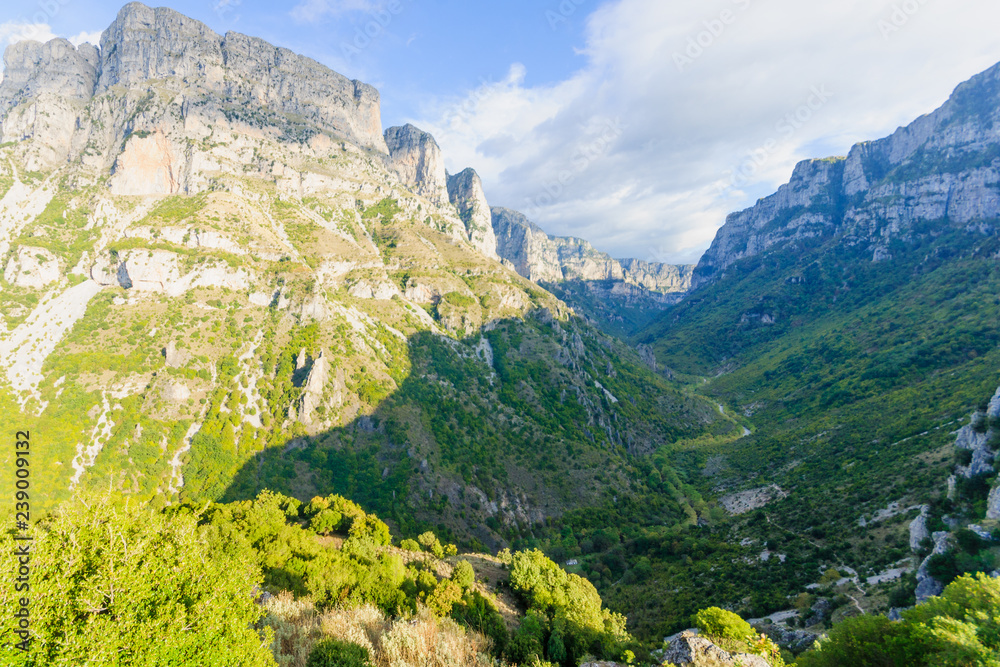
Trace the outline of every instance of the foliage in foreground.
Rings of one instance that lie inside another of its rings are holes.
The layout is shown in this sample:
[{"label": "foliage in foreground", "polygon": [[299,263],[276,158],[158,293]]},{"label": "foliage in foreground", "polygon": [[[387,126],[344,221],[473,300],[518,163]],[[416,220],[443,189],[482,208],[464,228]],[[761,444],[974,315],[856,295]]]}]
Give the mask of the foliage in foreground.
[{"label": "foliage in foreground", "polygon": [[[30,599],[32,641],[26,655],[15,648],[14,619],[7,612],[0,617],[0,664],[62,665],[121,665],[157,667],[176,665],[241,665],[252,667],[272,665],[269,633],[254,630],[264,611],[253,602],[254,584],[260,581],[260,569],[247,552],[229,548],[211,528],[199,527],[191,516],[168,516],[132,506],[115,506],[105,500],[88,503],[80,500],[65,504],[52,518],[38,525],[33,545]],[[0,580],[0,607],[15,610],[14,600],[26,594],[17,590],[13,568],[4,567]]]},{"label": "foliage in foreground", "polygon": [[947,587],[942,595],[903,613],[903,620],[895,622],[881,616],[862,616],[849,619],[834,627],[828,639],[820,642],[816,649],[802,655],[796,663],[797,667],[838,667],[844,665],[859,667],[937,667],[1000,666],[1000,581],[984,574],[960,577]]},{"label": "foliage in foreground", "polygon": [[[476,580],[475,570],[467,560],[440,561],[438,554],[454,553],[454,545],[444,545],[429,531],[418,538],[428,551],[418,553],[392,547],[388,525],[339,495],[313,498],[308,504],[265,490],[255,500],[202,506],[180,505],[161,511],[116,504],[113,497],[91,502],[77,497],[39,525],[32,557],[31,626],[34,638],[28,656],[15,652],[14,618],[7,613],[0,622],[0,664],[66,665],[129,666],[205,665],[263,667],[278,664],[302,667],[337,663],[380,667],[414,665],[484,665],[503,658],[524,664],[545,656],[568,667],[587,654],[617,659],[627,638],[624,617],[604,609],[595,588],[577,575],[569,575],[538,551],[510,555],[511,586],[530,610],[512,642],[494,599]],[[11,610],[18,596],[14,571],[5,569],[0,582],[0,604]],[[263,606],[254,603],[262,588],[276,594]]]},{"label": "foliage in foreground", "polygon": [[[412,618],[390,619],[379,609],[370,605],[320,611],[309,600],[297,600],[287,591],[267,601],[265,605],[267,612],[265,623],[274,630],[274,655],[280,667],[310,667],[323,656],[335,651],[341,659],[348,655],[358,657],[364,652],[371,667],[399,667],[403,665],[420,665],[424,667],[452,667],[457,664],[472,667],[492,665],[489,641],[479,633],[466,629],[447,618],[439,619],[425,609]],[[328,642],[336,642],[341,648],[330,651]],[[345,661],[336,663],[356,666],[356,662]]]}]

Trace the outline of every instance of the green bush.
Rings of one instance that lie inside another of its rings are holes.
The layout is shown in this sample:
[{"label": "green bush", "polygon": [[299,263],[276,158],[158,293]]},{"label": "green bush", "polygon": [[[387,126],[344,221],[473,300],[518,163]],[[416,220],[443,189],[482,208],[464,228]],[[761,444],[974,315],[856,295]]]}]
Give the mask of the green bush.
[{"label": "green bush", "polygon": [[31,629],[33,640],[25,654],[14,647],[16,600],[25,595],[16,591],[15,570],[5,566],[0,573],[0,605],[13,612],[0,615],[0,664],[135,666],[202,664],[209,655],[213,664],[264,667],[275,665],[268,649],[270,635],[261,636],[254,628],[265,612],[254,601],[252,591],[262,577],[245,540],[236,535],[224,537],[210,527],[199,527],[191,515],[169,516],[143,508],[114,506],[107,499],[75,499],[63,505],[53,517],[39,524],[32,548]]},{"label": "green bush", "polygon": [[903,621],[892,622],[882,616],[861,616],[848,619],[835,626],[828,637],[815,649],[800,656],[796,665],[800,667],[839,667],[846,664],[855,667],[960,667],[975,665],[996,665],[1000,656],[1000,582],[984,574],[960,577],[946,588],[942,595],[903,613]]},{"label": "green bush", "polygon": [[317,643],[310,653],[305,667],[371,667],[369,651],[364,647],[355,643],[342,641],[331,638],[327,638]]},{"label": "green bush", "polygon": [[420,552],[421,548],[420,544],[416,541],[412,539],[405,539],[400,542],[400,548],[407,551],[416,552]]},{"label": "green bush", "polygon": [[473,585],[475,580],[475,571],[471,564],[465,560],[461,560],[455,565],[450,579],[457,584],[464,590],[470,589]]},{"label": "green bush", "polygon": [[755,633],[752,627],[737,614],[715,607],[711,607],[700,611],[693,617],[693,623],[703,634],[713,637],[729,639],[737,641],[745,641]]}]

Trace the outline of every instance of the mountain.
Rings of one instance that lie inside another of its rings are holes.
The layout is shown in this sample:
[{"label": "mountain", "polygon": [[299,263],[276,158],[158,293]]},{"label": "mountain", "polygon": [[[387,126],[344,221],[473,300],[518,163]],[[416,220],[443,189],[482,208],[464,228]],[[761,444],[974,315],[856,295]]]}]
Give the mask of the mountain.
[{"label": "mountain", "polygon": [[[1000,233],[1000,65],[961,83],[944,106],[881,140],[857,144],[846,157],[805,161],[796,167],[789,183],[748,210],[732,214],[695,270],[691,294],[634,339],[653,348],[658,362],[747,420],[753,434],[743,439],[699,448],[700,492],[719,501],[733,517],[733,537],[761,552],[752,565],[759,582],[750,606],[755,617],[788,607],[788,597],[807,593],[822,571],[839,570],[850,593],[866,611],[913,605],[918,561],[911,553],[911,525],[926,504],[926,521],[935,535],[982,523],[996,474],[990,460],[996,447],[981,418],[982,444],[956,444],[956,433],[1000,385]],[[709,567],[724,581],[729,553],[687,566],[654,566],[652,574],[664,591],[675,591]],[[940,572],[990,570],[997,565],[967,553]],[[719,602],[733,595],[715,582]],[[617,598],[619,604],[640,589],[634,587]],[[978,457],[974,473],[968,473],[972,456]]]},{"label": "mountain", "polygon": [[632,259],[617,260],[597,250],[587,241],[571,237],[552,237],[519,212],[495,206],[491,211],[493,228],[497,242],[497,253],[521,275],[546,287],[606,331],[618,335],[630,335],[649,324],[657,313],[677,303],[691,287],[693,266],[678,266]]},{"label": "mountain", "polygon": [[601,332],[549,293],[498,261],[483,184],[472,169],[449,177],[434,138],[414,127],[381,129],[378,91],[304,57],[236,32],[222,35],[172,10],[129,3],[102,35],[100,48],[61,41],[16,43],[5,53],[6,73],[0,87],[0,266],[0,361],[5,373],[0,402],[19,426],[45,436],[45,450],[31,465],[38,512],[50,509],[73,490],[119,492],[156,506],[206,500],[244,500],[267,488],[307,501],[316,495],[343,494],[379,512],[406,536],[433,525],[444,538],[493,548],[572,528],[582,539],[597,529],[589,521],[596,512],[623,524],[687,522],[693,501],[679,485],[671,497],[654,490],[637,463],[683,439],[738,437],[740,430],[711,404],[654,373],[630,346]]}]

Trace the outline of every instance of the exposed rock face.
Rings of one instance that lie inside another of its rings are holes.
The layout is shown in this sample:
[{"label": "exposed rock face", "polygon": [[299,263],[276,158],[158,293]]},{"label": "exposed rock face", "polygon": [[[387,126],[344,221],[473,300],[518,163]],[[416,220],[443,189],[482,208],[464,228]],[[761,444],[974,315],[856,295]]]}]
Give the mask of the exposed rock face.
[{"label": "exposed rock face", "polygon": [[151,135],[145,136],[133,136],[128,139],[124,150],[117,158],[110,184],[111,194],[122,195],[166,195],[178,193],[181,188],[180,179],[181,163],[170,142],[160,130]]},{"label": "exposed rock face", "polygon": [[1000,66],[996,66],[960,85],[941,108],[884,139],[855,145],[847,157],[806,161],[797,165],[789,183],[748,210],[731,214],[695,270],[694,287],[716,279],[739,259],[763,253],[773,246],[808,243],[808,238],[842,235],[842,243],[869,255],[876,262],[892,262],[891,242],[908,239],[920,225],[950,226],[974,233],[989,233],[1000,214],[1000,166],[994,159],[984,160],[983,155],[993,155],[1000,144]]},{"label": "exposed rock face", "polygon": [[186,401],[191,395],[190,389],[182,382],[168,382],[163,388],[162,395],[165,400],[173,402],[179,402]]},{"label": "exposed rock face", "polygon": [[497,241],[497,254],[510,262],[518,273],[534,282],[559,282],[565,280],[596,281],[615,281],[653,292],[668,293],[685,293],[689,288],[693,267],[667,265],[631,259],[619,261],[596,249],[586,240],[570,237],[551,237],[519,212],[500,207],[492,207],[492,222]]},{"label": "exposed rock face", "polygon": [[184,367],[190,359],[190,353],[177,347],[176,341],[170,341],[164,349],[165,364],[169,367],[176,368]]},{"label": "exposed rock face", "polygon": [[635,259],[622,259],[620,262],[627,277],[636,285],[650,291],[669,293],[685,293],[690,290],[692,281],[694,265],[671,265]]},{"label": "exposed rock face", "polygon": [[987,410],[987,417],[994,419],[1000,418],[1000,389],[999,387],[996,393],[989,402]]},{"label": "exposed rock face", "polygon": [[248,110],[266,107],[274,112],[298,117],[364,147],[386,152],[382,138],[378,91],[371,86],[348,79],[313,60],[270,44],[261,39],[231,32],[222,37],[200,22],[167,8],[151,8],[133,1],[121,9],[116,19],[101,37],[101,62],[98,93],[117,85],[127,88],[145,87],[149,79],[173,80],[185,88],[191,85]]},{"label": "exposed rock face", "polygon": [[934,547],[932,552],[921,564],[916,574],[917,583],[916,594],[916,602],[919,604],[929,598],[941,594],[944,589],[944,585],[929,574],[929,562],[933,556],[947,553],[951,548],[950,532],[944,531],[933,533]]},{"label": "exposed rock face", "polygon": [[[4,115],[0,141],[36,139],[26,147],[28,169],[48,169],[79,156],[103,169],[113,163],[126,139],[124,155],[118,158],[112,188],[116,194],[161,194],[193,190],[188,167],[196,159],[186,138],[214,125],[247,125],[280,135],[285,140],[305,141],[322,132],[345,139],[362,148],[388,153],[381,131],[379,95],[373,87],[346,78],[312,60],[255,38],[231,32],[222,37],[201,23],[166,8],[150,8],[135,1],[122,8],[114,22],[102,33],[100,51],[87,43],[78,48],[62,38],[43,44],[25,41],[10,46],[5,53],[6,72],[0,87],[0,115]],[[169,116],[154,113],[154,108],[173,106]],[[152,175],[152,184],[142,185]]]},{"label": "exposed rock face", "polygon": [[119,264],[113,265],[104,260],[97,261],[91,270],[91,278],[100,285],[109,286],[117,284],[126,289],[147,292],[165,293],[169,296],[179,296],[196,287],[218,287],[235,290],[249,289],[249,276],[242,270],[233,271],[226,265],[205,266],[182,275],[182,267],[178,257],[173,251],[136,249],[121,253]]},{"label": "exposed rock face", "polygon": [[307,425],[312,423],[316,408],[320,405],[325,388],[330,379],[330,365],[324,351],[319,356],[315,361],[304,386],[299,413],[299,421]]},{"label": "exposed rock face", "polygon": [[988,497],[986,518],[993,520],[1000,520],[1000,487],[994,487],[991,491]]},{"label": "exposed rock face", "polygon": [[422,195],[435,202],[445,202],[449,201],[447,176],[441,150],[433,136],[412,125],[408,124],[401,127],[391,127],[385,131],[384,137],[389,153],[389,165],[397,174],[402,182],[410,187],[418,194]]},{"label": "exposed rock face", "polygon": [[3,276],[7,283],[21,287],[36,289],[40,289],[60,278],[61,274],[58,260],[50,251],[40,248],[22,246],[17,249],[11,257],[6,266]]},{"label": "exposed rock face", "polygon": [[767,660],[760,656],[741,653],[730,653],[720,648],[707,639],[685,632],[670,642],[663,655],[663,663],[680,667],[769,667]]},{"label": "exposed rock face", "polygon": [[25,165],[30,169],[45,169],[64,162],[76,146],[78,150],[82,144],[75,130],[81,125],[83,106],[93,95],[98,77],[99,57],[97,49],[91,44],[82,44],[78,49],[65,39],[56,39],[43,44],[31,41],[22,41],[9,46],[4,55],[5,71],[0,87],[0,116],[4,116],[0,131],[0,139],[5,142],[30,137],[40,139],[28,151]]},{"label": "exposed rock face", "polygon": [[924,540],[930,538],[931,535],[928,529],[927,520],[929,516],[930,506],[924,504],[921,508],[921,513],[909,524],[909,544],[912,551],[916,552]]},{"label": "exposed rock face", "polygon": [[484,192],[482,182],[478,174],[471,168],[447,178],[447,188],[450,201],[458,210],[460,217],[465,224],[469,240],[480,252],[489,257],[497,258],[497,242],[492,223],[491,211]]},{"label": "exposed rock face", "polygon": [[765,506],[774,500],[786,497],[788,494],[775,484],[768,486],[749,490],[725,496],[719,501],[730,515],[740,515]]}]

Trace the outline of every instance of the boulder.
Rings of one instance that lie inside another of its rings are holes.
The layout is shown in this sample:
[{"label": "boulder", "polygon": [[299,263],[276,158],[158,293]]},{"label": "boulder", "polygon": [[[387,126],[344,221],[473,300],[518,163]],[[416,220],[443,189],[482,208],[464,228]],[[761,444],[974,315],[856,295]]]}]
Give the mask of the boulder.
[{"label": "boulder", "polygon": [[717,646],[707,639],[690,633],[684,633],[670,642],[663,655],[664,663],[678,667],[771,667],[764,657],[742,653],[730,653]]}]

